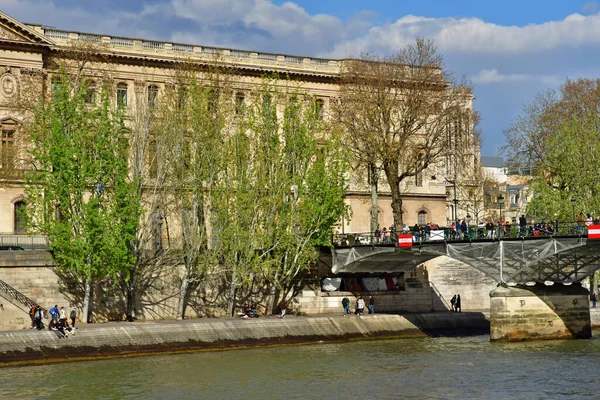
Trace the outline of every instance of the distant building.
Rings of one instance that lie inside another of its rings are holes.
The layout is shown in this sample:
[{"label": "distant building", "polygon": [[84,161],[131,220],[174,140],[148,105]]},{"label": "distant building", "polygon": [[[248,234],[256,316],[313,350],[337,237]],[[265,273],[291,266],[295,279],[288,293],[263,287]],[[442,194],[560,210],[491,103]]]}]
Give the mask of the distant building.
[{"label": "distant building", "polygon": [[485,178],[484,188],[485,198],[484,202],[485,206],[485,216],[497,221],[500,217],[500,210],[502,210],[502,219],[515,223],[520,215],[526,214],[526,209],[532,195],[529,189],[529,184],[532,178],[530,168],[507,168],[502,157],[498,156],[481,156],[481,163]]}]

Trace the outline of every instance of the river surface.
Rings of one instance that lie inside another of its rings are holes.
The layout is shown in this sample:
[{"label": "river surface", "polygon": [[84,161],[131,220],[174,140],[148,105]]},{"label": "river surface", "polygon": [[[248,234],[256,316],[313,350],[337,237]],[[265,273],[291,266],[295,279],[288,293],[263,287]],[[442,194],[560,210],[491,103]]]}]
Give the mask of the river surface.
[{"label": "river surface", "polygon": [[506,399],[600,399],[600,338],[597,333],[592,340],[544,341],[520,343],[490,343],[488,336],[452,338],[432,338],[367,341],[347,343],[325,343],[302,346],[265,348],[66,363],[0,369],[0,398],[15,399],[269,399]]}]

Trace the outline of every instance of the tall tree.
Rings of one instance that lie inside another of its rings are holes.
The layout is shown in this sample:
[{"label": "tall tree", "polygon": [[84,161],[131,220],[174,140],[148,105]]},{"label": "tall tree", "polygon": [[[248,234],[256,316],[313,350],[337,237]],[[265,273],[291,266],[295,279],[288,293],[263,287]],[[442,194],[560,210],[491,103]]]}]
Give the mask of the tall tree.
[{"label": "tall tree", "polygon": [[[171,198],[171,213],[179,223],[178,233],[181,240],[179,254],[175,259],[183,266],[183,272],[181,276],[177,314],[178,318],[184,318],[187,298],[191,287],[197,287],[208,269],[216,263],[215,254],[211,249],[213,203],[219,182],[223,177],[225,155],[224,146],[235,116],[235,106],[230,81],[230,73],[223,68],[217,56],[211,63],[200,68],[196,65],[190,64],[183,65],[173,78],[174,84],[167,88],[160,114],[161,133],[170,137],[172,160],[169,165],[167,183]],[[239,119],[235,122],[243,124],[243,120]]]},{"label": "tall tree", "polygon": [[[219,213],[223,218],[219,228],[218,250],[232,276],[230,298],[230,313],[234,304],[237,287],[246,285],[250,277],[261,276],[269,295],[266,309],[272,312],[278,296],[287,297],[293,294],[292,289],[302,275],[316,259],[315,245],[330,245],[332,227],[346,212],[344,201],[347,165],[345,155],[335,130],[329,130],[327,122],[322,121],[318,103],[286,80],[266,79],[261,89],[254,92],[246,114],[250,121],[248,130],[241,129],[228,140],[229,153],[226,174],[228,187],[223,193],[229,197],[218,204],[225,206]],[[290,87],[286,91],[279,87]]]},{"label": "tall tree", "polygon": [[580,79],[573,81],[568,79],[557,91],[549,90],[538,95],[531,104],[524,107],[524,113],[504,132],[508,143],[502,150],[511,167],[528,167],[534,178],[530,187],[536,194],[528,206],[528,213],[544,218],[559,219],[569,221],[573,219],[571,200],[575,200],[577,210],[592,213],[600,212],[600,203],[598,199],[600,191],[596,172],[600,169],[600,160],[597,155],[600,144],[599,126],[600,122],[597,111],[600,106],[600,80]]},{"label": "tall tree", "polygon": [[[402,229],[403,223],[402,206],[402,194],[407,178],[416,177],[438,163],[449,150],[448,135],[454,132],[458,135],[469,135],[473,127],[475,116],[471,109],[472,89],[464,80],[459,82],[444,68],[443,58],[432,41],[418,38],[415,43],[407,45],[396,54],[389,56],[364,54],[360,59],[345,61],[342,66],[340,86],[340,97],[335,115],[344,132],[344,142],[351,151],[356,164],[371,169],[371,177],[377,177],[377,170],[383,170],[392,195],[392,208],[396,229]],[[473,141],[469,145],[456,151],[473,155]],[[458,128],[454,131],[452,125]]]},{"label": "tall tree", "polygon": [[91,96],[84,76],[78,81],[70,80],[64,71],[54,82],[51,99],[42,99],[34,109],[33,118],[25,127],[31,138],[30,155],[36,168],[26,175],[29,221],[29,229],[47,234],[58,267],[70,271],[80,278],[84,288],[83,311],[85,321],[91,321],[91,293],[94,280],[109,277],[115,279],[119,274],[126,273],[132,267],[130,244],[139,211],[139,200],[134,195],[129,184],[127,159],[128,143],[126,139],[122,116],[119,111],[114,109],[107,90],[101,90],[99,99]]}]

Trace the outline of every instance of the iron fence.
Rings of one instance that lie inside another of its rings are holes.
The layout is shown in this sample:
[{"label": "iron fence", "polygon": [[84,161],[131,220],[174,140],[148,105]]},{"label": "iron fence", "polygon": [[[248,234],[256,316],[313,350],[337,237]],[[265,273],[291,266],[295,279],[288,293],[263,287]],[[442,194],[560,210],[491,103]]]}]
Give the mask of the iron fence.
[{"label": "iron fence", "polygon": [[[537,237],[572,236],[587,236],[588,227],[584,224],[570,223],[556,224],[529,224],[525,226],[496,226],[492,229],[479,226],[469,226],[466,232],[459,232],[452,228],[445,227],[437,229],[427,229],[423,226],[418,229],[410,228],[399,233],[400,234],[411,234],[414,243],[445,241],[478,240],[491,239]],[[337,246],[353,246],[394,245],[398,243],[398,233],[393,231],[382,231],[380,232],[366,232],[338,233],[333,235],[332,243]]]}]

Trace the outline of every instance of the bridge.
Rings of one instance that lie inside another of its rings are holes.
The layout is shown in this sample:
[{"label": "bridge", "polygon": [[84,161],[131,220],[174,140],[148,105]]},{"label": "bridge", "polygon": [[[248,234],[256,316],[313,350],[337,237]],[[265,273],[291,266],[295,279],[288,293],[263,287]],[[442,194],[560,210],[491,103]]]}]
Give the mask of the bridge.
[{"label": "bridge", "polygon": [[397,237],[369,237],[365,240],[365,234],[345,234],[354,239],[351,244],[340,237],[332,250],[331,269],[333,275],[376,274],[404,272],[438,256],[446,256],[468,265],[489,277],[499,284],[490,294],[492,340],[516,340],[540,338],[590,337],[591,333],[589,310],[589,292],[581,286],[580,282],[600,269],[600,239],[596,239],[595,231],[600,233],[600,226],[590,226],[589,231],[585,228],[572,226],[562,231],[535,232],[529,229],[525,232],[494,232],[494,234],[460,239],[450,231],[431,231],[426,237],[418,237],[413,234],[402,234]]}]

